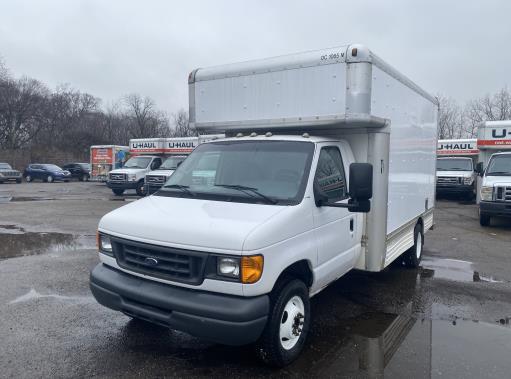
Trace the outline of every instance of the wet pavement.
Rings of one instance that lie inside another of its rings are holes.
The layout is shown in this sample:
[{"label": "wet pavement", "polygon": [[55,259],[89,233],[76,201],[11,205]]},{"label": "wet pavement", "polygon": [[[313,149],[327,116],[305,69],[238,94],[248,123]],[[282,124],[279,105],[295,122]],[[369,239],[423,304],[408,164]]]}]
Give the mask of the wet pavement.
[{"label": "wet pavement", "polygon": [[439,201],[435,212],[436,228],[426,235],[425,256],[420,270],[408,270],[396,264],[381,273],[351,272],[312,299],[313,320],[310,338],[302,356],[290,366],[280,370],[263,367],[255,357],[251,347],[234,348],[208,343],[185,334],[135,320],[97,305],[88,288],[88,273],[98,260],[93,246],[96,223],[104,213],[123,205],[124,201],[114,201],[108,190],[94,183],[62,183],[62,188],[49,188],[47,183],[21,189],[19,196],[53,198],[66,197],[60,200],[23,201],[0,204],[0,358],[0,377],[253,377],[444,378],[506,378],[511,369],[511,224],[499,219],[491,228],[481,228],[478,223],[477,210],[473,204],[461,204],[451,201]]}]

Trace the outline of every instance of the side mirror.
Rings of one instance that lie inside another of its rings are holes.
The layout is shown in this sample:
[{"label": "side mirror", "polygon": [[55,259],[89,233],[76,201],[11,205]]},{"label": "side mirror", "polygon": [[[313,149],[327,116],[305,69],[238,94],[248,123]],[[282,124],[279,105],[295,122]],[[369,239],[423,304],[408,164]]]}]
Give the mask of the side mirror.
[{"label": "side mirror", "polygon": [[479,176],[483,176],[484,171],[483,162],[478,162],[475,169],[475,172],[479,174]]},{"label": "side mirror", "polygon": [[352,163],[350,166],[350,181],[349,192],[350,198],[347,204],[343,203],[330,203],[328,197],[320,188],[317,182],[315,180],[313,187],[316,206],[320,207],[323,206],[346,208],[351,212],[368,213],[370,210],[370,200],[372,197],[372,181],[373,169],[371,164],[365,163]]},{"label": "side mirror", "polygon": [[155,170],[159,168],[160,165],[158,161],[153,161],[151,164],[151,170]]}]

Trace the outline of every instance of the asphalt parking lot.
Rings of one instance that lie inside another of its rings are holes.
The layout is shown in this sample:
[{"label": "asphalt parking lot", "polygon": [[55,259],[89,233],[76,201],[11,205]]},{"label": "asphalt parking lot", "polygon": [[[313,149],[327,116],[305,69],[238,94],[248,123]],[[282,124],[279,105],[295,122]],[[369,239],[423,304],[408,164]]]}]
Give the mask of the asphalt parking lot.
[{"label": "asphalt parking lot", "polygon": [[435,229],[427,234],[422,268],[413,271],[394,265],[378,275],[353,271],[313,299],[313,325],[308,345],[300,359],[285,369],[277,370],[261,366],[249,347],[235,348],[212,344],[181,333],[136,321],[98,305],[90,293],[88,285],[89,271],[98,261],[95,245],[96,226],[101,216],[127,202],[136,200],[135,196],[115,197],[102,183],[65,183],[0,184],[0,351],[0,377],[26,378],[39,377],[297,377],[335,377],[450,378],[509,377],[511,344],[511,223],[498,219],[490,228],[479,227],[476,204],[439,199],[435,213]]}]

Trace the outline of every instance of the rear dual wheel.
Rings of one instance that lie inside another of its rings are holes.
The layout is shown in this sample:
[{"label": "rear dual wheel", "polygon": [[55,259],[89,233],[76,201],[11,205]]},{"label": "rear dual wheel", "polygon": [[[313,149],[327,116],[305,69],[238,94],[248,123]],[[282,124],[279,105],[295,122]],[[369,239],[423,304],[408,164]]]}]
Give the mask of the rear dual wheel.
[{"label": "rear dual wheel", "polygon": [[408,250],[403,254],[403,261],[406,266],[412,268],[418,268],[420,264],[422,258],[422,254],[424,242],[424,237],[422,225],[419,222],[414,229],[414,245]]}]

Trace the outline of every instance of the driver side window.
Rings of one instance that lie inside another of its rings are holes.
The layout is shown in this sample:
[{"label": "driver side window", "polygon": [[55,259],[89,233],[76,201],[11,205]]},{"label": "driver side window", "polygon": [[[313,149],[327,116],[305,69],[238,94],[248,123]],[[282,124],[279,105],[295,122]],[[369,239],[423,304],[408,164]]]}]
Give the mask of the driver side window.
[{"label": "driver side window", "polygon": [[328,198],[330,202],[336,202],[347,198],[347,192],[345,174],[341,155],[339,149],[334,146],[322,147],[319,157],[314,181],[318,184],[319,188]]}]

